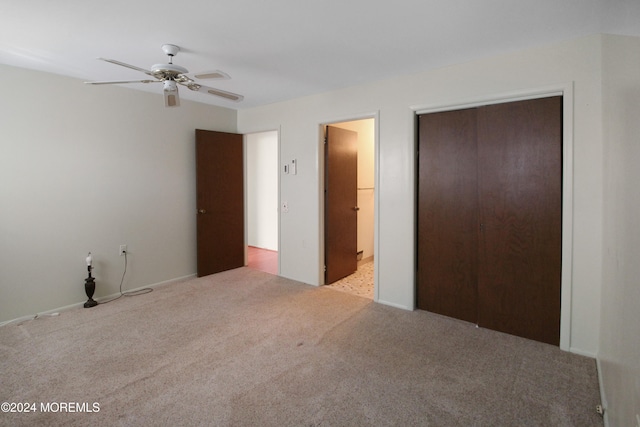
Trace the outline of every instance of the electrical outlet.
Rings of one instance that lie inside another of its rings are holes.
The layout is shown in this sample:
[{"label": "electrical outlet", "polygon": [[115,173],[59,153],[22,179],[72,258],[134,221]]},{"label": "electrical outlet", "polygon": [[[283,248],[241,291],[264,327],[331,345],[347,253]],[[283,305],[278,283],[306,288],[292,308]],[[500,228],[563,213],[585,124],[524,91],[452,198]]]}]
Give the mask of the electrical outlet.
[{"label": "electrical outlet", "polygon": [[119,254],[120,256],[124,256],[127,251],[127,245],[125,244],[121,245],[120,244],[119,250]]}]

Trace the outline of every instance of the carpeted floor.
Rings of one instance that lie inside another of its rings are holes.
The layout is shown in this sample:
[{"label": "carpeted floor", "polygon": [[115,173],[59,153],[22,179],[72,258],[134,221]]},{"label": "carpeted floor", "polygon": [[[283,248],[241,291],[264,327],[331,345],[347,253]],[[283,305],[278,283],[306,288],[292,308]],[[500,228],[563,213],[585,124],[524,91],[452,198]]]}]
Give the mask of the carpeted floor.
[{"label": "carpeted floor", "polygon": [[[377,304],[368,299],[333,290],[328,287],[312,287],[255,270],[243,268],[162,287],[149,294],[125,298],[89,309],[73,309],[56,316],[0,327],[0,402],[36,403],[35,413],[0,413],[0,425],[21,426],[47,425],[52,426],[167,426],[186,425],[231,426],[603,426],[594,409],[599,400],[595,361],[547,345],[503,334],[422,311],[411,312]],[[59,411],[68,402],[77,412]]]}]

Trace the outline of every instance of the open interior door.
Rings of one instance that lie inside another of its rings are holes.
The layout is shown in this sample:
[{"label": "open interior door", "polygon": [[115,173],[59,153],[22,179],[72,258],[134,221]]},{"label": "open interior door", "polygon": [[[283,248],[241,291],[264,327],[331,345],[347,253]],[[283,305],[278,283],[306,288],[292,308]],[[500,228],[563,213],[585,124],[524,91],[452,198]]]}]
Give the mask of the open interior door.
[{"label": "open interior door", "polygon": [[196,176],[197,206],[197,273],[198,277],[244,266],[244,210],[243,159],[243,136],[238,134],[200,130],[196,130]]},{"label": "open interior door", "polygon": [[330,284],[357,271],[357,132],[351,131],[327,125],[325,145],[325,284]]}]

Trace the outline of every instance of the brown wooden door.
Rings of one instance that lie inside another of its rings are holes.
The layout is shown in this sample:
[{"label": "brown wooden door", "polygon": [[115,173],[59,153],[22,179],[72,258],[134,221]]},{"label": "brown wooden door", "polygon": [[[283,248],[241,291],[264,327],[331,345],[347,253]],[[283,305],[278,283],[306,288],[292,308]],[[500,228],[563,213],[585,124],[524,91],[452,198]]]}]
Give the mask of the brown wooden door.
[{"label": "brown wooden door", "polygon": [[417,277],[417,300],[419,308],[474,322],[480,326],[544,342],[558,346],[560,327],[562,173],[562,97],[554,97],[480,107],[473,109],[424,115],[419,118]]},{"label": "brown wooden door", "polygon": [[477,321],[477,239],[478,217],[477,182],[476,109],[463,110],[422,115],[419,119],[419,132],[418,233],[417,250],[420,261],[417,278],[417,308],[472,322]]},{"label": "brown wooden door", "polygon": [[201,130],[196,130],[196,179],[197,201],[197,276],[203,276],[239,267],[244,266],[244,206],[243,165],[243,135]]},{"label": "brown wooden door", "polygon": [[329,126],[326,131],[325,158],[325,284],[330,284],[357,271],[357,132]]},{"label": "brown wooden door", "polygon": [[480,326],[552,344],[559,345],[560,319],[562,204],[562,97],[553,97],[484,107],[478,110],[479,181],[480,221],[482,225],[478,291],[479,295],[478,322]]}]

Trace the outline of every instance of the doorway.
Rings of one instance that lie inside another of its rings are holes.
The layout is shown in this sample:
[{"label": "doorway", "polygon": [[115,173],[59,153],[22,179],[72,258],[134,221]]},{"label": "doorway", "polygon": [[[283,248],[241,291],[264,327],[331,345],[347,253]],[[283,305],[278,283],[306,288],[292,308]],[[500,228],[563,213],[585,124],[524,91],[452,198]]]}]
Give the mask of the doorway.
[{"label": "doorway", "polygon": [[246,205],[247,267],[259,270],[272,274],[277,275],[279,271],[278,254],[278,241],[279,231],[278,208],[278,131],[273,131],[245,134],[246,160]]},{"label": "doorway", "polygon": [[[325,272],[324,283],[334,289],[373,299],[375,294],[375,274],[374,263],[375,241],[375,118],[367,118],[323,125],[323,134],[326,138],[325,148],[326,152],[324,168],[325,195],[324,208],[324,254]],[[330,195],[331,169],[332,165],[336,169],[355,167],[356,171],[350,171],[352,176],[348,190],[355,203],[345,207],[342,215],[355,216],[355,225],[351,231],[346,231],[343,226],[351,220],[331,213],[332,209],[337,202]],[[329,128],[333,128],[333,134],[337,137],[346,134],[348,139],[350,134],[354,137],[355,151],[355,159],[351,159],[351,163],[344,163],[345,149],[339,148],[331,155],[328,145],[339,143],[332,138],[332,132]],[[346,273],[333,273],[332,267],[337,263],[343,265],[346,260]],[[340,248],[346,233],[353,234],[346,239],[351,241],[346,252]],[[344,261],[339,258],[349,258]]]}]

